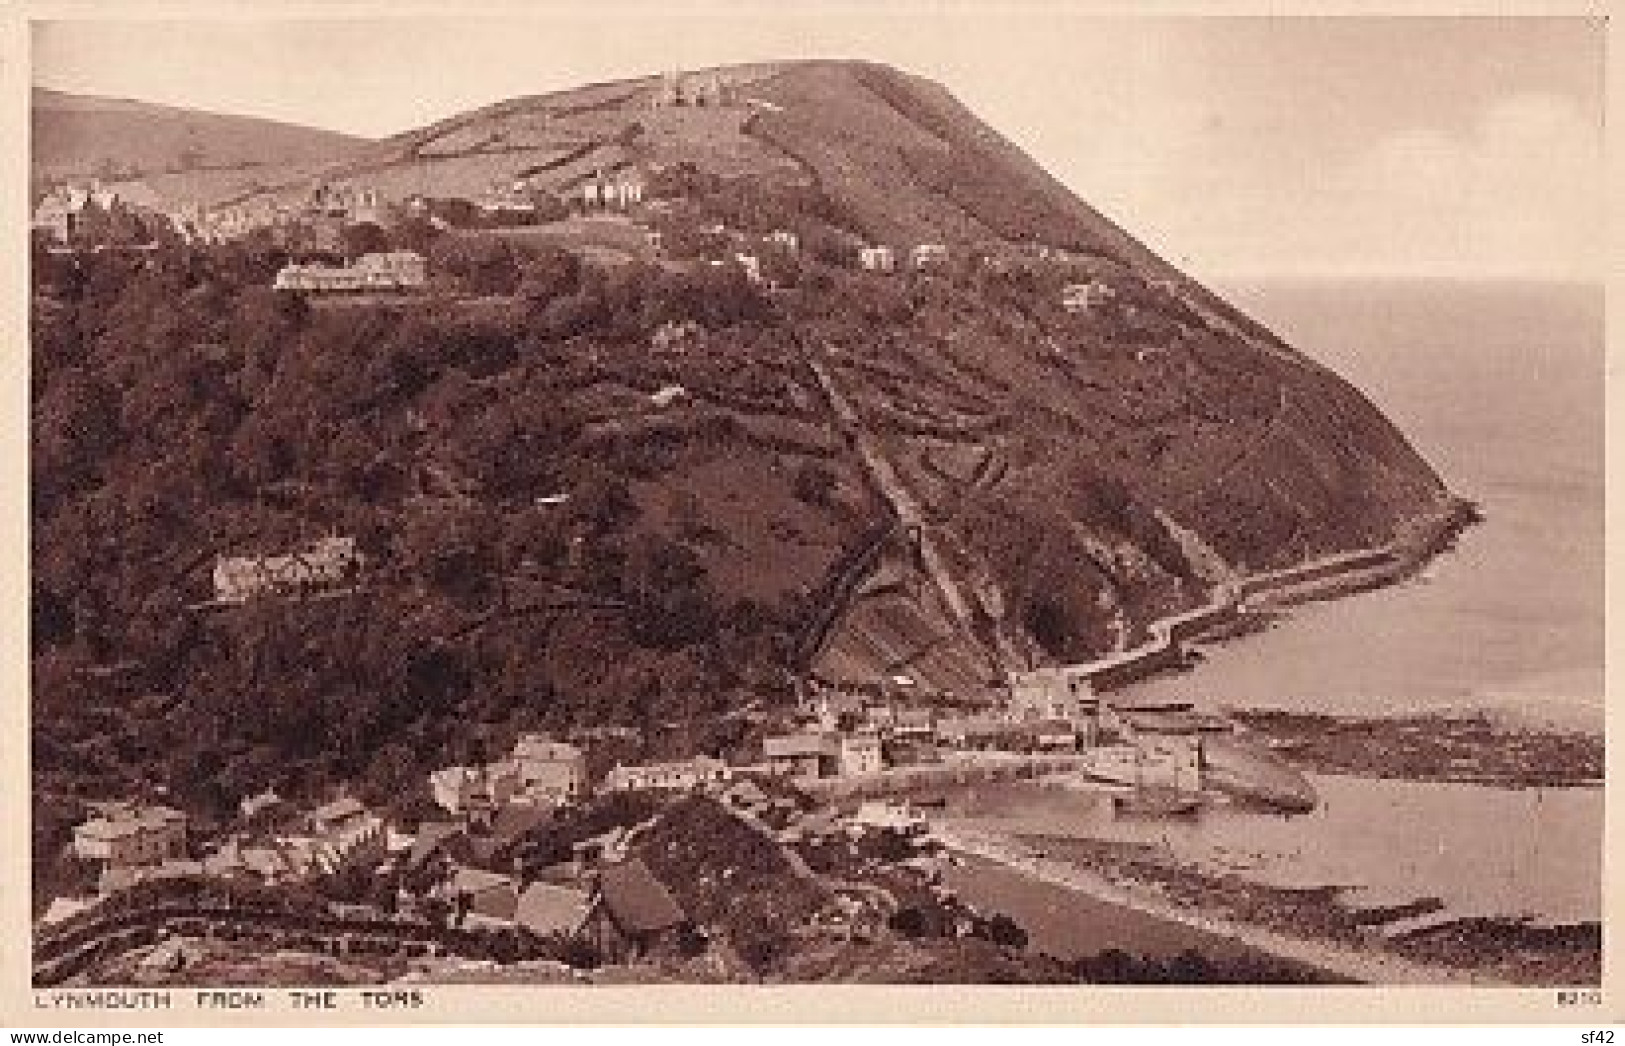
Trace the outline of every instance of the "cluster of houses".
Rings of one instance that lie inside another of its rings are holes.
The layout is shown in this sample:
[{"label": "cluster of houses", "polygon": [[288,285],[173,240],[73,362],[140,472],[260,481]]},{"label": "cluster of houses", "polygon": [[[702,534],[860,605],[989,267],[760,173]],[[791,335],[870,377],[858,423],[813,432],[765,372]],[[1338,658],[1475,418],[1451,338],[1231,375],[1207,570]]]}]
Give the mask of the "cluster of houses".
[{"label": "cluster of houses", "polygon": [[[280,831],[264,834],[257,842],[234,835],[201,860],[203,874],[221,877],[252,876],[267,883],[299,882],[352,869],[370,869],[388,853],[392,834],[383,818],[352,797],[342,796],[302,816],[282,819]],[[245,802],[259,804],[275,824],[282,809],[281,801],[270,793]]]},{"label": "cluster of houses", "polygon": [[409,250],[363,254],[348,265],[331,265],[316,263],[290,263],[277,272],[273,285],[274,289],[319,292],[384,291],[414,290],[423,288],[427,282],[427,268],[423,255]]},{"label": "cluster of houses", "polygon": [[[864,246],[857,249],[857,264],[862,270],[883,273],[897,272],[901,264],[915,271],[929,271],[946,265],[950,257],[949,247],[939,243],[923,243],[914,245],[901,252],[898,248],[885,244]],[[1061,288],[1060,304],[1067,311],[1073,313],[1087,313],[1115,297],[1117,293],[1110,284],[1098,278],[1068,283]],[[984,267],[994,270],[1008,269],[1009,259],[997,254],[982,254],[979,259]],[[1040,256],[1045,260],[1063,263],[1072,255],[1047,253]]]},{"label": "cluster of houses", "polygon": [[589,795],[586,756],[580,747],[537,734],[521,735],[509,758],[474,767],[448,766],[429,774],[429,789],[436,803],[449,812],[480,822],[489,822],[502,807],[517,806],[550,808],[579,801]]},{"label": "cluster of houses", "polygon": [[[214,208],[189,204],[167,207],[143,181],[115,184],[64,185],[47,194],[34,210],[33,227],[55,243],[69,243],[87,211],[120,207],[170,227],[188,242],[219,243],[269,228],[288,248],[339,254],[344,252],[343,228],[360,223],[386,224],[395,216],[426,218],[437,227],[450,228],[450,220],[435,212],[435,202],[418,195],[389,206],[375,186],[318,183],[297,201],[262,195]],[[410,250],[363,255],[350,264],[292,263],[275,274],[275,288],[318,293],[413,290],[427,285],[424,257]],[[579,213],[618,215],[644,204],[648,183],[644,173],[632,165],[609,170],[598,169],[574,182],[560,202]],[[769,252],[798,253],[801,246],[797,234],[783,228],[759,237],[746,237],[716,224],[702,231],[727,245],[711,253],[710,265],[737,265],[753,285],[775,287],[773,274],[762,262]],[[939,270],[951,260],[950,247],[939,242],[908,245],[873,244],[857,247],[854,260],[861,270],[880,273]],[[493,186],[471,204],[480,221],[490,224],[533,225],[537,219],[534,185],[520,179]],[[654,95],[658,106],[700,106],[726,104],[734,89],[722,73],[669,74]],[[1059,302],[1070,313],[1087,313],[1116,296],[1111,285],[1098,278],[1065,284]],[[1039,259],[1069,265],[1077,256],[1057,248],[1039,247]],[[662,247],[662,232],[650,229],[647,240],[658,252]],[[1009,262],[1002,254],[981,259],[993,269]]]},{"label": "cluster of houses", "polygon": [[1105,699],[1095,692],[1091,678],[1072,665],[1011,673],[1003,706],[970,713],[945,711],[930,707],[900,707],[871,693],[819,689],[801,705],[808,726],[800,731],[765,738],[761,770],[802,780],[872,774],[902,763],[930,762],[946,753],[988,752],[1079,755],[1082,772],[1105,781],[1130,787],[1168,789],[1193,795],[1203,788],[1204,742],[1212,736],[1233,734],[1233,725],[1223,717],[1197,712],[1192,701],[1133,698]]},{"label": "cluster of houses", "polygon": [[[935,759],[932,749],[1075,753],[1083,773],[1137,794],[1157,790],[1191,796],[1203,789],[1204,743],[1233,729],[1225,719],[1197,712],[1189,702],[1108,700],[1095,693],[1088,673],[1070,666],[1014,673],[1002,708],[970,716],[891,702],[884,695],[820,687],[802,702],[800,728],[764,737],[759,762],[735,766],[710,757],[612,767],[594,787],[584,747],[535,733],[521,735],[506,756],[480,765],[445,767],[428,774],[428,792],[447,816],[403,833],[348,794],[301,814],[270,792],[245,798],[232,834],[209,847],[189,838],[187,816],[165,805],[105,804],[73,831],[72,852],[97,866],[100,897],[155,877],[204,876],[272,884],[307,884],[349,871],[387,878],[399,917],[470,927],[521,927],[540,936],[559,935],[591,941],[605,956],[636,957],[695,929],[667,888],[636,858],[633,844],[653,820],[573,841],[562,864],[532,867],[526,846],[590,796],[627,791],[704,792],[783,845],[881,830],[924,841],[928,824],[906,804],[873,800],[844,815],[828,807],[805,812],[794,799],[772,797],[763,786],[774,777],[802,782],[848,777],[872,784],[894,763]],[[96,897],[60,898],[44,916],[57,921],[98,902]]]},{"label": "cluster of houses", "polygon": [[106,896],[148,879],[184,876],[251,877],[267,883],[299,882],[354,866],[371,867],[385,856],[389,837],[384,820],[352,798],[341,797],[298,818],[289,816],[273,792],[243,800],[244,823],[275,821],[279,828],[250,842],[241,834],[228,838],[200,860],[192,858],[186,814],[164,805],[123,802],[103,804],[73,831],[72,850],[77,857],[97,866],[99,892]]},{"label": "cluster of houses", "polygon": [[187,818],[182,812],[163,805],[140,805],[128,803],[111,803],[102,805],[93,817],[76,827],[73,834],[73,850],[79,858],[100,863],[104,870],[158,866],[170,861],[183,859],[187,853]]},{"label": "cluster of houses", "polygon": [[[858,265],[863,270],[877,272],[896,272],[899,265],[899,251],[895,247],[883,244],[860,247],[857,252]],[[909,268],[922,271],[940,267],[949,260],[949,251],[946,245],[938,243],[923,243],[911,246],[902,254]]]},{"label": "cluster of houses", "polygon": [[89,216],[119,208],[165,227],[187,242],[219,243],[237,239],[260,229],[287,230],[298,225],[316,233],[319,247],[337,247],[339,230],[346,224],[385,222],[387,210],[379,189],[365,185],[317,183],[302,199],[286,200],[260,195],[215,206],[204,206],[194,202],[167,202],[142,179],[106,184],[93,180],[86,183],[67,183],[51,189],[34,206],[31,227],[51,243],[68,244]]},{"label": "cluster of houses", "polygon": [[106,184],[94,179],[84,184],[68,183],[54,187],[37,202],[31,216],[31,230],[50,244],[56,246],[69,244],[84,234],[95,235],[96,221],[117,214],[132,218],[148,233],[159,227],[174,224],[173,218],[165,213],[158,195],[141,181]]},{"label": "cluster of houses", "polygon": [[351,223],[382,223],[385,213],[382,195],[376,187],[364,185],[318,183],[311,190],[299,209],[306,215],[317,214],[332,218],[339,218]]},{"label": "cluster of houses", "polygon": [[609,173],[597,172],[583,180],[577,190],[582,206],[588,210],[613,208],[623,210],[642,201],[646,187],[645,179],[635,170],[628,169]]},{"label": "cluster of houses", "polygon": [[341,247],[340,232],[345,225],[364,223],[382,224],[386,220],[387,208],[379,189],[365,185],[317,183],[300,199],[288,200],[262,195],[214,207],[185,205],[171,214],[182,237],[194,242],[219,243],[237,239],[261,229],[269,229],[285,238],[302,229],[312,238],[317,249],[335,251]]},{"label": "cluster of houses", "polygon": [[[375,878],[394,896],[394,918],[479,929],[521,928],[539,937],[557,936],[588,941],[608,960],[637,958],[698,934],[698,929],[666,884],[637,855],[634,845],[656,818],[615,826],[572,843],[562,860],[536,865],[524,857],[526,843],[545,836],[562,806],[581,801],[590,791],[581,748],[532,733],[519,738],[510,757],[482,766],[446,768],[431,775],[431,790],[452,819],[421,822],[413,832],[401,832],[348,794],[302,814],[269,791],[244,799],[230,835],[208,846],[188,837],[187,816],[164,805],[106,804],[73,831],[73,853],[98,868],[97,895],[56,899],[41,921],[58,923],[139,882],[172,877],[204,877],[276,885],[312,885],[350,870]],[[869,801],[844,818],[831,811],[804,812],[794,798],[774,796],[718,761],[700,760],[617,769],[602,787],[706,792],[752,830],[786,845],[821,837],[883,830],[918,839],[927,827],[924,819],[902,804]],[[375,920],[383,916],[371,905],[334,904],[331,909]]]}]

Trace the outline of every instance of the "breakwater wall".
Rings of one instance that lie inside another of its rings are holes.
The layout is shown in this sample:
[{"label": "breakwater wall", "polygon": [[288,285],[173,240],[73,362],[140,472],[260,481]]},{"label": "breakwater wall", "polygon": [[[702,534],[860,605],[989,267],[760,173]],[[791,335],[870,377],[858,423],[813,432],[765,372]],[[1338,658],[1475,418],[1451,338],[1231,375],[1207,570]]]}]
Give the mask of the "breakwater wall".
[{"label": "breakwater wall", "polygon": [[1359,571],[1379,570],[1391,567],[1401,562],[1401,554],[1394,546],[1385,546],[1334,555],[1289,568],[1250,576],[1238,584],[1237,599],[1243,605],[1300,587],[1315,585]]},{"label": "breakwater wall", "polygon": [[900,791],[917,790],[1008,780],[1030,779],[1053,773],[1076,771],[1086,766],[1087,756],[1065,754],[999,760],[995,762],[927,764],[893,768],[864,775],[798,779],[794,782],[801,790],[825,800],[890,796]]},{"label": "breakwater wall", "polygon": [[1287,568],[1248,575],[1202,606],[1157,619],[1146,627],[1150,638],[1133,648],[1097,660],[1066,666],[1069,677],[1087,680],[1094,693],[1108,692],[1185,664],[1187,643],[1216,628],[1233,623],[1247,613],[1268,607],[1326,598],[1396,582],[1418,570],[1429,558],[1448,547],[1459,531],[1480,517],[1474,505],[1455,499],[1446,506],[1413,520],[1392,542],[1377,547],[1339,552]]}]

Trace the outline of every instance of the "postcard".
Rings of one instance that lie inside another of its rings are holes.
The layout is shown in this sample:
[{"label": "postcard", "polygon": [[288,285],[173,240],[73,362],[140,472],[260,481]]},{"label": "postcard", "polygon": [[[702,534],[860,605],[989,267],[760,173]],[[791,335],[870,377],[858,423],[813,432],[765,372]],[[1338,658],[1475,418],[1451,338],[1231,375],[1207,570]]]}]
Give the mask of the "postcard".
[{"label": "postcard", "polygon": [[8,824],[6,1012],[19,1024],[1027,1020],[1593,1022],[1621,1012],[1605,988],[1606,12],[1586,8],[1392,13],[1171,8],[1156,15],[1070,4],[737,4],[501,7],[21,6],[8,75],[29,144],[10,181],[28,245],[14,253],[16,463],[13,701],[6,723]]}]

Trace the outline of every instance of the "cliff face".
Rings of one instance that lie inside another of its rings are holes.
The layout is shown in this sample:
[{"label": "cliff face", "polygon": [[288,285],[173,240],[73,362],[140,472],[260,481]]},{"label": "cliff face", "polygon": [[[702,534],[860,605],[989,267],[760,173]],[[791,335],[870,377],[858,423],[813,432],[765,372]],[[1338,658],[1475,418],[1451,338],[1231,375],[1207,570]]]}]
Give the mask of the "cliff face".
[{"label": "cliff face", "polygon": [[[1045,277],[982,288],[982,295],[916,296],[907,322],[886,330],[832,323],[817,335],[856,410],[921,500],[931,503],[931,524],[908,538],[916,573],[932,573],[919,547],[941,546],[948,570],[977,601],[980,645],[994,671],[1022,658],[1077,660],[1130,644],[1152,616],[1199,602],[1216,581],[1216,560],[1233,574],[1281,566],[1320,554],[1385,542],[1407,519],[1442,508],[1449,499],[1440,481],[1391,424],[1352,387],[1168,265],[1064,188],[936,85],[875,65],[820,64],[792,68],[758,86],[779,108],[761,114],[749,130],[795,157],[847,225],[882,243],[1033,241],[1068,251],[1074,274],[1098,275],[1121,293],[1107,306],[1082,319],[1045,307],[1060,288]],[[912,594],[889,588],[859,602],[823,654],[825,672],[860,676],[880,664],[947,687],[966,689],[972,661],[961,642],[963,617],[930,597],[941,585],[916,584]]]}]

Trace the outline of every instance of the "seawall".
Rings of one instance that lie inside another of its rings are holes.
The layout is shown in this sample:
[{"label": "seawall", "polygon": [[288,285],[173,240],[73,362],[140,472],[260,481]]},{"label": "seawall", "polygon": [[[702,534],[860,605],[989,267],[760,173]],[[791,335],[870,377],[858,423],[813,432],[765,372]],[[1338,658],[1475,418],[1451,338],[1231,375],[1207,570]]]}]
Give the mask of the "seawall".
[{"label": "seawall", "polygon": [[955,785],[1041,777],[1053,773],[1079,770],[1086,765],[1087,757],[1073,754],[1020,756],[983,762],[954,762],[898,767],[862,775],[848,775],[826,778],[801,778],[794,781],[798,788],[825,800],[890,796],[902,791],[945,787]]},{"label": "seawall", "polygon": [[1447,549],[1461,530],[1482,518],[1473,503],[1453,498],[1447,503],[1408,522],[1391,542],[1376,547],[1339,552],[1290,567],[1248,575],[1207,604],[1154,620],[1146,627],[1151,637],[1135,647],[1097,660],[1067,666],[1068,675],[1087,680],[1095,693],[1111,691],[1184,664],[1186,643],[1251,611],[1343,595],[1397,582],[1415,573],[1433,556]]}]

